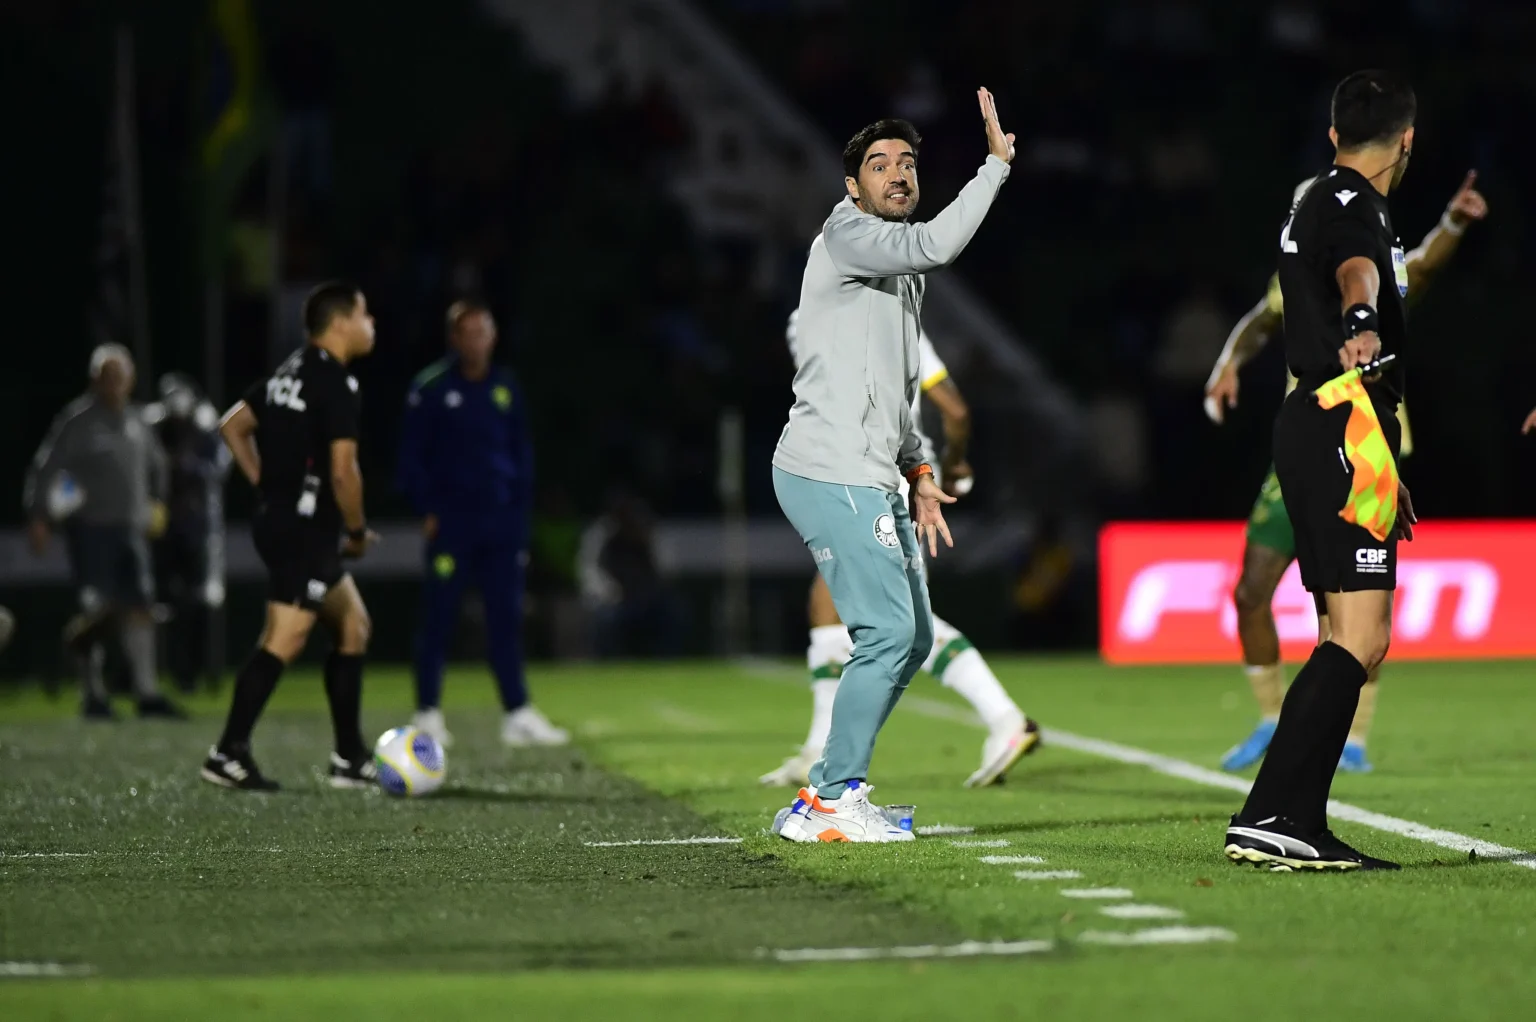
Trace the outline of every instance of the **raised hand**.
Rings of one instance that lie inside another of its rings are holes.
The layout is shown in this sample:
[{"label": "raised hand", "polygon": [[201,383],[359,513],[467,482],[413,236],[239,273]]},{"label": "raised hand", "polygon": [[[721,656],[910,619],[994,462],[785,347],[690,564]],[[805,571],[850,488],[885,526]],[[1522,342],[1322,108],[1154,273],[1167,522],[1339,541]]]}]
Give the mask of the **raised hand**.
[{"label": "raised hand", "polygon": [[990,153],[1003,161],[1012,163],[1015,152],[1015,136],[1010,133],[1004,133],[1000,126],[994,98],[987,88],[979,88],[977,95],[986,130],[986,134]]},{"label": "raised hand", "polygon": [[1477,177],[1477,170],[1469,170],[1462,184],[1447,206],[1446,215],[1458,226],[1463,227],[1473,221],[1479,221],[1485,218],[1488,212],[1488,205],[1483,195],[1474,188]]}]

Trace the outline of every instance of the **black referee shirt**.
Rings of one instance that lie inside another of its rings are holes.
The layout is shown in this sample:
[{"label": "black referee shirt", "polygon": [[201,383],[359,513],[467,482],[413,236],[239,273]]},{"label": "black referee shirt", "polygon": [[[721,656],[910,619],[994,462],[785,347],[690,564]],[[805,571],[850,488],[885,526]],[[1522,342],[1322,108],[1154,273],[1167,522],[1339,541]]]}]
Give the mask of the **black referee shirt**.
[{"label": "black referee shirt", "polygon": [[1286,357],[1291,372],[1308,392],[1345,371],[1337,355],[1344,342],[1342,295],[1336,279],[1337,268],[1352,257],[1367,257],[1376,264],[1381,282],[1377,303],[1382,354],[1398,354],[1376,383],[1366,385],[1380,419],[1394,415],[1404,391],[1403,349],[1406,341],[1405,300],[1408,286],[1405,253],[1395,237],[1385,198],[1360,174],[1351,168],[1335,166],[1320,175],[1295,206],[1282,232],[1278,274],[1283,295]]},{"label": "black referee shirt", "polygon": [[242,396],[258,423],[256,440],[261,457],[260,493],[264,512],[314,525],[316,529],[339,533],[342,524],[331,484],[331,442],[358,438],[360,411],[357,379],[320,347],[308,344],[285,360],[270,376],[256,381]]}]

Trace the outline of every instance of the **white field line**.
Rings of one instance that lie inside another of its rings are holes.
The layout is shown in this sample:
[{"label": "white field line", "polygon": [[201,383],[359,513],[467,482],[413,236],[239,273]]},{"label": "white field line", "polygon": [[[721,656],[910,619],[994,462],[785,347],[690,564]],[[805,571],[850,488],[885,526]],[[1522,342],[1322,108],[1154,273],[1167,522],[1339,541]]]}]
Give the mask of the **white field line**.
[{"label": "white field line", "polygon": [[999,848],[1010,847],[1009,839],[973,840],[958,839],[949,841],[950,846],[959,847]]},{"label": "white field line", "polygon": [[[1479,858],[1505,861],[1530,869],[1536,869],[1536,854],[1376,812],[1331,799],[1326,809],[1332,817],[1463,853],[1476,852]],[[1043,743],[1147,768],[1159,773],[1200,784],[1247,794],[1251,781],[1212,770],[1189,762],[1124,745],[1055,729],[1045,729],[1042,735]],[[898,705],[926,716],[983,727],[975,714],[964,708],[922,697],[907,696]]]},{"label": "white field line", "polygon": [[1042,857],[1025,855],[987,855],[978,857],[979,862],[990,865],[1011,865],[1044,864],[1046,860]]},{"label": "white field line", "polygon": [[1082,943],[1122,946],[1168,944],[1188,944],[1218,941],[1230,942],[1236,940],[1236,934],[1230,930],[1218,927],[1197,927],[1171,926],[1138,930],[1130,933],[1113,931],[1086,931],[1078,936],[1077,940]]},{"label": "white field line", "polygon": [[964,826],[941,824],[918,826],[917,833],[922,836],[965,835],[974,833],[975,828],[971,826]]},{"label": "white field line", "polygon": [[[969,941],[953,945],[920,945],[914,946],[783,949],[775,950],[760,949],[758,955],[786,963],[977,957],[982,956],[1014,956],[1051,952],[1055,945],[1048,939],[1008,942],[997,941],[989,942]],[[1086,931],[1076,938],[1077,942],[1116,946],[1142,946],[1235,941],[1236,935],[1230,930],[1219,927],[1168,926],[1144,929],[1130,932],[1104,931]]]},{"label": "white field line", "polygon": [[968,941],[953,945],[924,945],[912,946],[778,950],[760,952],[782,962],[861,961],[881,959],[911,959],[989,956],[1013,956],[1049,952],[1054,946],[1050,940],[1028,940],[1011,942],[994,941],[990,942]]},{"label": "white field line", "polygon": [[624,847],[647,846],[700,845],[730,845],[741,844],[744,839],[737,837],[700,836],[687,838],[673,839],[606,841],[598,842],[586,841],[582,843],[588,847]]},{"label": "white field line", "polygon": [[1133,893],[1130,889],[1122,888],[1079,888],[1075,889],[1063,889],[1059,893],[1066,897],[1080,899],[1125,899],[1133,897]]},{"label": "white field line", "polygon": [[89,857],[96,853],[88,852],[22,852],[18,853],[0,853],[0,858],[11,858],[15,859],[32,858],[78,858]]},{"label": "white field line", "polygon": [[1020,870],[1013,873],[1015,878],[1024,881],[1074,880],[1083,878],[1082,872],[1074,870]]},{"label": "white field line", "polygon": [[60,978],[85,976],[94,973],[94,968],[87,965],[71,965],[49,962],[0,961],[0,978]]},{"label": "white field line", "polygon": [[1147,904],[1116,904],[1100,907],[1099,913],[1108,917],[1118,919],[1179,919],[1184,917],[1185,913],[1179,909]]}]

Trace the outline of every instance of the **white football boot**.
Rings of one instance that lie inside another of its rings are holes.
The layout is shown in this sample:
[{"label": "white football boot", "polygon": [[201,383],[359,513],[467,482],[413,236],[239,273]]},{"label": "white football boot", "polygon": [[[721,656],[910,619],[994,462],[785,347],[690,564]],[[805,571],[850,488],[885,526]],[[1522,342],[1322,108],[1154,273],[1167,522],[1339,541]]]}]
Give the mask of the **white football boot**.
[{"label": "white football boot", "polygon": [[451,733],[447,730],[444,717],[440,709],[435,708],[419,711],[413,716],[412,725],[419,730],[429,735],[444,749],[449,748],[453,741]]},{"label": "white football boot", "polygon": [[801,789],[779,831],[779,835],[788,840],[807,843],[824,842],[879,843],[913,841],[914,834],[893,824],[880,809],[869,801],[868,794],[872,787],[857,781],[851,781],[840,798],[824,800],[818,797],[814,788],[806,787]]},{"label": "white football boot", "polygon": [[809,773],[811,768],[821,755],[821,751],[803,748],[785,760],[779,767],[759,777],[759,783],[765,786],[780,787],[803,787],[809,785]]},{"label": "white football boot", "polygon": [[1021,758],[1034,750],[1040,743],[1039,724],[1027,718],[1021,718],[1017,725],[993,731],[984,742],[981,765],[965,782],[965,787],[982,787],[1000,782],[1006,774]]},{"label": "white football boot", "polygon": [[543,714],[530,704],[522,707],[505,715],[501,734],[502,744],[513,747],[546,746],[563,746],[570,742],[569,732],[552,724]]}]

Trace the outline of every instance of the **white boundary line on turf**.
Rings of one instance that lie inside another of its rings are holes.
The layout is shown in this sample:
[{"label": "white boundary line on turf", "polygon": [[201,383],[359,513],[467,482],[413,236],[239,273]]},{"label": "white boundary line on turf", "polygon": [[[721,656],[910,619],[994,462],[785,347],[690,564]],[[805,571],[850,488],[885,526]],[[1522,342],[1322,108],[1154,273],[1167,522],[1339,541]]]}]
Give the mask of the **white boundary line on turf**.
[{"label": "white boundary line on turf", "polygon": [[72,965],[50,962],[0,961],[0,978],[56,978],[79,977],[93,974],[96,970],[90,965]]},{"label": "white boundary line on turf", "polygon": [[646,846],[703,845],[734,845],[743,843],[743,839],[738,837],[708,836],[701,836],[677,839],[632,840],[620,841],[583,841],[583,845],[589,847],[623,847]]},{"label": "white boundary line on turf", "polygon": [[1010,956],[1049,952],[1055,946],[1050,940],[1026,940],[1013,942],[995,941],[990,942],[968,941],[948,946],[932,945],[882,947],[853,947],[820,949],[810,948],[765,952],[779,962],[862,961],[880,959],[909,959],[990,956]]},{"label": "white boundary line on turf", "polygon": [[1098,909],[1099,913],[1107,917],[1124,920],[1183,919],[1186,914],[1180,909],[1148,904],[1127,903],[1103,906]]},{"label": "white boundary line on turf", "polygon": [[1219,927],[1200,927],[1171,926],[1138,930],[1130,933],[1115,931],[1086,931],[1078,936],[1077,940],[1082,943],[1122,946],[1165,944],[1191,944],[1218,941],[1229,942],[1237,939],[1233,931]]},{"label": "white boundary line on turf", "polygon": [[[1479,858],[1509,862],[1536,871],[1536,854],[1376,812],[1331,799],[1326,809],[1332,817],[1463,853],[1476,852]],[[1250,781],[1149,751],[1056,729],[1043,729],[1042,742],[1048,746],[1056,746],[1129,764],[1143,766],[1156,772],[1196,783],[1246,794],[1252,785]],[[982,727],[979,719],[969,710],[928,698],[907,696],[897,705],[926,716]]]}]

